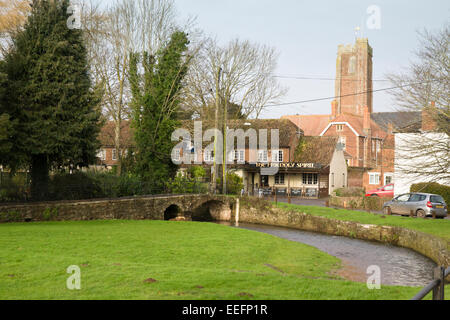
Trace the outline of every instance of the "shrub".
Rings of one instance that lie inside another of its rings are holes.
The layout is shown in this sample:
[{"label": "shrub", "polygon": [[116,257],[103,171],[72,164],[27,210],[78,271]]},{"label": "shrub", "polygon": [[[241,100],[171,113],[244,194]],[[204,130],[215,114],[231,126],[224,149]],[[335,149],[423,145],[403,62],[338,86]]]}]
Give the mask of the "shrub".
[{"label": "shrub", "polygon": [[189,194],[206,193],[208,189],[207,184],[200,182],[196,179],[184,176],[182,174],[178,174],[174,179],[170,179],[167,184],[167,188],[170,193],[177,194]]},{"label": "shrub", "polygon": [[[242,190],[244,187],[242,178],[236,174],[231,172],[227,172],[227,194],[232,195],[240,195]],[[220,177],[218,180],[218,184],[219,190],[224,191],[222,190],[223,186],[222,180]]]},{"label": "shrub", "polygon": [[335,191],[337,197],[356,197],[365,196],[365,192],[363,188],[340,188]]},{"label": "shrub", "polygon": [[193,166],[189,169],[189,173],[192,178],[196,180],[201,180],[205,178],[206,176],[206,171],[203,167],[199,166]]},{"label": "shrub", "polygon": [[420,184],[415,184],[411,186],[411,192],[420,192],[425,193],[436,194],[442,196],[447,204],[450,205],[450,186],[442,185],[441,185],[437,183],[418,183]]},{"label": "shrub", "polygon": [[72,174],[66,174],[66,173],[54,175],[51,179],[49,188],[50,192],[49,200],[78,200],[87,199],[100,198],[105,196],[98,182],[86,174],[84,173],[79,172]]}]

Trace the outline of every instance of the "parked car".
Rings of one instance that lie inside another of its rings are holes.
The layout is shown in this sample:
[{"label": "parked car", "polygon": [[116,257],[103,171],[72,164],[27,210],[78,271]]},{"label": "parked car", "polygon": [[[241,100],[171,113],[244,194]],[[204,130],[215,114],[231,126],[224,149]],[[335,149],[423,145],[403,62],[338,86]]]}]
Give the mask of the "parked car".
[{"label": "parked car", "polygon": [[393,198],[394,196],[394,184],[390,184],[375,190],[368,191],[366,194],[366,197],[388,197]]},{"label": "parked car", "polygon": [[433,194],[419,193],[412,193],[408,194],[404,194],[397,197],[391,201],[385,203],[383,207],[384,214],[397,214],[407,216],[411,215],[411,212],[418,217],[424,218],[435,214],[437,218],[443,218],[447,217],[448,208],[442,196]]}]

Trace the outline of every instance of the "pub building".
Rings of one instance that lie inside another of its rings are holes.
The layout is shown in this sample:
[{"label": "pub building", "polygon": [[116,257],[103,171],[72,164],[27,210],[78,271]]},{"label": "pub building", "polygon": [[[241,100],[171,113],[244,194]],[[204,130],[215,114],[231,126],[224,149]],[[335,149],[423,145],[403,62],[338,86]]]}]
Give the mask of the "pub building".
[{"label": "pub building", "polygon": [[[257,196],[263,195],[267,196],[272,195],[299,197],[315,199],[328,196],[333,193],[335,189],[346,187],[348,179],[346,157],[349,157],[338,143],[338,139],[334,137],[305,137],[302,130],[288,120],[283,119],[279,120],[233,120],[228,122],[228,129],[241,129],[245,132],[252,128],[257,132],[263,129],[267,129],[267,150],[254,150],[249,148],[249,140],[246,136],[245,150],[233,150],[228,154],[227,171],[235,173],[243,179],[244,193]],[[198,161],[200,157],[207,172],[212,172],[212,165],[206,163],[211,161],[213,154],[208,154],[204,152],[207,145],[212,143],[203,141],[203,148],[202,152],[197,152],[192,148],[193,159]],[[271,135],[272,129],[279,129],[279,145],[277,150],[272,150],[271,141]],[[182,127],[194,134],[194,121],[184,121]],[[181,165],[180,170],[184,173],[190,165]],[[203,132],[213,126],[203,123]],[[233,146],[236,147],[237,137]],[[218,172],[222,172],[221,165]]]}]

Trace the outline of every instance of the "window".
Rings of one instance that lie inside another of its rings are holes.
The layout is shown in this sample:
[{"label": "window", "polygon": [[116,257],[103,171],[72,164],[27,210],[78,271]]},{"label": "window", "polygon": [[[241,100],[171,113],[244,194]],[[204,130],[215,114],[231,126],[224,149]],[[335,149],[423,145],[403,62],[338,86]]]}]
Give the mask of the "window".
[{"label": "window", "polygon": [[112,152],[112,160],[115,161],[117,160],[117,149],[113,149]]},{"label": "window", "polygon": [[440,196],[431,196],[430,199],[431,202],[434,203],[444,204],[445,203],[444,199]]},{"label": "window", "polygon": [[381,141],[377,140],[377,144],[376,142],[377,146],[377,152],[380,153],[381,151]]},{"label": "window", "polygon": [[[306,185],[317,185],[318,183],[318,174],[309,173],[305,173],[304,175],[303,173],[303,184]],[[334,181],[333,184],[334,186]]]},{"label": "window", "polygon": [[369,184],[372,185],[379,185],[380,183],[380,174],[378,173],[369,173]]},{"label": "window", "polygon": [[396,198],[395,200],[401,202],[407,202],[409,200],[410,196],[410,194],[405,194],[403,195],[402,195]]},{"label": "window", "polygon": [[272,161],[276,163],[280,163],[283,162],[284,158],[284,154],[282,150],[275,150],[274,149],[272,157]]},{"label": "window", "polygon": [[426,200],[427,197],[424,195],[416,194],[412,194],[408,201],[409,202],[421,202],[425,200]]},{"label": "window", "polygon": [[268,151],[266,150],[260,150],[258,153],[258,162],[268,162]]},{"label": "window", "polygon": [[214,151],[212,150],[205,150],[204,159],[205,162],[213,162],[214,160]]},{"label": "window", "polygon": [[392,185],[386,187],[385,186],[384,191],[393,191],[394,190],[394,186]]},{"label": "window", "polygon": [[394,182],[393,175],[392,173],[385,173],[384,178],[384,185],[388,185],[393,183]]},{"label": "window", "polygon": [[106,151],[105,149],[101,149],[98,153],[97,156],[100,160],[105,161],[106,161]]},{"label": "window", "polygon": [[234,161],[241,162],[245,162],[245,151],[243,150],[235,150],[234,155]]},{"label": "window", "polygon": [[344,130],[344,125],[337,125],[337,132],[343,132]]},{"label": "window", "polygon": [[279,174],[275,175],[275,184],[278,185],[284,185],[285,183],[285,175],[283,174]]},{"label": "window", "polygon": [[172,159],[176,162],[179,162],[181,157],[181,154],[180,149],[175,149],[174,152],[174,159]]}]

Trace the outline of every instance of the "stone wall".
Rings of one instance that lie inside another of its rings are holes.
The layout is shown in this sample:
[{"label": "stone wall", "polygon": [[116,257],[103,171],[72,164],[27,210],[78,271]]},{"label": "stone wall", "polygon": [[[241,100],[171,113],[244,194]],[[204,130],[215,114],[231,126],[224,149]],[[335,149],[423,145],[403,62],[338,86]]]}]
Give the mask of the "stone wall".
[{"label": "stone wall", "polygon": [[383,205],[390,200],[389,198],[367,197],[341,197],[331,196],[329,202],[330,206],[338,207],[342,208],[351,209],[357,209],[375,211],[383,211]]},{"label": "stone wall", "polygon": [[177,206],[179,209],[179,215],[195,215],[199,208],[209,211],[209,213],[214,220],[230,220],[231,212],[230,206],[232,205],[233,199],[205,195],[188,195],[184,196],[154,197],[142,197],[107,200],[50,202],[44,203],[0,205],[0,223],[9,222],[63,221],[109,220],[164,220],[164,211],[171,206]]},{"label": "stone wall", "polygon": [[450,264],[450,244],[443,239],[417,231],[397,227],[368,225],[331,219],[273,207],[270,202],[265,202],[257,201],[251,198],[243,198],[240,202],[240,222],[278,226],[327,234],[380,242],[411,249],[429,258],[434,261],[439,265],[448,267]]}]

